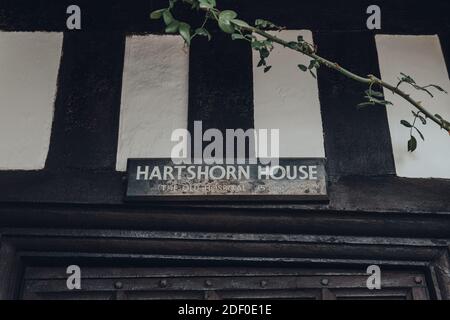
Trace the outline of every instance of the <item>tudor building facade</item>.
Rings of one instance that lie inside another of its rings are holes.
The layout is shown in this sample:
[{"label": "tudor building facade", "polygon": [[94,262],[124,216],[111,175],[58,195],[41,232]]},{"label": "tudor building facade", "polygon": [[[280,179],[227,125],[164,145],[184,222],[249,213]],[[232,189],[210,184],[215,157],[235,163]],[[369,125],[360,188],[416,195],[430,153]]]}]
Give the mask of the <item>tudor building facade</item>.
[{"label": "tudor building facade", "polygon": [[[245,42],[234,41],[212,27],[213,40],[196,39],[188,49],[178,36],[162,35],[163,25],[148,18],[151,11],[167,6],[164,0],[98,1],[3,0],[0,4],[0,299],[134,299],[191,298],[202,299],[259,298],[322,299],[450,299],[450,156],[449,137],[432,124],[422,127],[425,137],[414,154],[408,153],[405,146],[410,133],[398,123],[404,118],[410,119],[411,109],[385,91],[386,98],[395,106],[357,109],[366,87],[321,67],[316,79],[298,71],[297,64],[309,62],[287,50],[275,49],[270,59],[272,70],[266,74],[256,68],[257,58]],[[375,74],[394,83],[400,72],[410,72],[418,82],[435,83],[450,91],[450,20],[442,13],[450,11],[449,1],[429,0],[427,6],[418,1],[322,1],[308,2],[288,0],[258,2],[222,0],[219,7],[235,9],[248,22],[262,17],[287,26],[280,36],[295,39],[300,34],[318,46],[319,53],[362,75]],[[280,128],[281,157],[326,158],[327,200],[311,201],[261,199],[257,201],[192,199],[127,202],[127,159],[170,157],[170,133],[177,128],[193,129],[194,121],[202,121],[204,128],[231,129]],[[434,99],[416,94],[436,113],[450,119],[450,98],[437,94]],[[378,3],[382,10],[382,30],[371,31],[366,29],[367,6]],[[81,30],[66,30],[66,8],[74,3],[81,8]],[[382,290],[369,290],[366,285],[368,267],[375,264],[381,268]],[[80,266],[82,274],[80,291],[67,289],[67,266]],[[197,23],[196,18],[181,10],[178,14]]]}]

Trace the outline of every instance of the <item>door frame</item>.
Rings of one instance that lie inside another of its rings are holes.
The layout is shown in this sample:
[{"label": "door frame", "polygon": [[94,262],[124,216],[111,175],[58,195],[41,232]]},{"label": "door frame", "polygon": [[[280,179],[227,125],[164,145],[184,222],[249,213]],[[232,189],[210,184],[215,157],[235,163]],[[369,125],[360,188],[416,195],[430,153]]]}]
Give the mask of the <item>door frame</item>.
[{"label": "door frame", "polygon": [[38,263],[47,263],[51,264],[77,261],[85,263],[119,264],[174,265],[267,266],[279,268],[288,267],[363,268],[375,264],[381,268],[414,269],[423,271],[426,276],[431,299],[450,299],[450,277],[449,240],[398,238],[315,235],[224,233],[116,230],[46,229],[1,229],[0,266],[0,299],[17,299],[20,294],[23,271],[26,266]]}]

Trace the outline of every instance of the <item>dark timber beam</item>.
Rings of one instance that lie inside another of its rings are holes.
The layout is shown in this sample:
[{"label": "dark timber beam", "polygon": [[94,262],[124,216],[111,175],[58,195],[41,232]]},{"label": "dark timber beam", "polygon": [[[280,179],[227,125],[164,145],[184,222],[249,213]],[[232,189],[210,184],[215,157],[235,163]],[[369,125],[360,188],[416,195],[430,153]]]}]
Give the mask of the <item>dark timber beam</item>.
[{"label": "dark timber beam", "polygon": [[18,290],[20,285],[19,281],[19,276],[22,272],[20,262],[17,256],[16,252],[15,247],[8,242],[2,239],[0,234],[0,300],[10,300],[15,299]]},{"label": "dark timber beam", "polygon": [[[274,210],[288,210],[293,214],[301,214],[299,210],[332,210],[354,212],[389,212],[412,213],[450,213],[450,180],[442,179],[412,179],[387,176],[379,177],[369,177],[356,176],[341,178],[337,181],[332,181],[329,188],[330,198],[329,204],[316,204],[284,202],[283,203],[259,202],[242,203],[236,202],[232,203],[210,202],[197,203],[187,202],[172,203],[168,202],[155,202],[146,204],[149,211],[162,207],[169,208],[201,208],[212,209],[227,208],[234,211],[245,210],[259,210],[260,216]],[[115,205],[124,204],[125,174],[119,172],[107,171],[96,172],[84,170],[74,170],[61,172],[37,171],[0,171],[0,206],[9,203],[51,203]]]},{"label": "dark timber beam", "polygon": [[[450,8],[450,2],[446,0],[413,1],[409,0],[347,0],[343,1],[329,0],[304,1],[292,0],[277,0],[276,3],[272,0],[245,1],[241,0],[219,0],[219,7],[223,9],[233,9],[240,13],[241,17],[251,22],[258,18],[264,18],[292,29],[309,29],[319,31],[366,31],[367,7],[374,4],[380,5],[382,12],[382,33],[436,34],[438,30],[450,30],[450,22],[448,15]],[[70,4],[78,4],[82,9],[82,28],[86,31],[92,31],[155,32],[163,32],[163,27],[160,22],[149,21],[149,13],[153,10],[167,7],[169,0],[75,0],[3,0],[0,5],[0,30],[13,30],[32,31],[36,30],[59,31],[65,31],[66,9]],[[186,14],[186,10],[180,10],[183,20],[195,20],[190,14]]]},{"label": "dark timber beam", "polygon": [[81,168],[86,169],[115,169],[120,107],[125,35],[121,34],[105,32],[69,32],[64,34],[63,52],[58,81],[58,90],[55,105],[55,112],[52,129],[51,141],[45,169]]},{"label": "dark timber beam", "polygon": [[251,48],[248,43],[241,41],[231,41],[228,36],[218,32],[209,43],[206,39],[195,40],[190,49],[188,127],[192,134],[194,121],[202,121],[204,130],[211,128],[219,129],[225,134],[225,129],[242,129],[246,130],[254,127],[253,100],[253,76]]},{"label": "dark timber beam", "polygon": [[[367,86],[354,81],[324,67],[319,69],[319,88],[325,143],[326,156],[328,160],[328,173],[332,176],[355,175],[386,175],[395,174],[395,168],[386,110],[383,106],[375,106],[358,110],[357,105],[364,101],[364,91],[367,90]],[[344,34],[324,33],[316,33],[314,39],[318,47],[319,54],[323,56],[334,56],[334,61],[361,75],[373,74],[379,77],[378,61],[374,37],[373,33],[348,33]]]},{"label": "dark timber beam", "polygon": [[449,77],[450,77],[450,31],[446,31],[448,32],[443,32],[439,33],[439,38],[441,45],[444,57],[446,64]]}]

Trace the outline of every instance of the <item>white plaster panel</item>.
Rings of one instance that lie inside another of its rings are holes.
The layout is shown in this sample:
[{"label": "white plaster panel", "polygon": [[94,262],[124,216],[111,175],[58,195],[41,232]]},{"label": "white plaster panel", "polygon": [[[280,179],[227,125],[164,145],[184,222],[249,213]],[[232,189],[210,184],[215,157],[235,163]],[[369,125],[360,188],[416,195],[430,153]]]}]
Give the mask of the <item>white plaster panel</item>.
[{"label": "white plaster panel", "polygon": [[[450,178],[450,136],[431,121],[425,127],[420,122],[418,126],[425,136],[425,141],[421,140],[418,134],[414,134],[418,141],[417,151],[411,153],[407,151],[407,142],[409,138],[409,129],[401,125],[400,121],[404,119],[411,122],[412,118],[411,110],[415,109],[405,101],[388,90],[384,90],[386,99],[393,102],[394,106],[388,106],[387,111],[397,174],[402,177],[423,178]],[[436,84],[450,92],[450,82],[438,36],[421,36],[377,35],[376,41],[382,78],[390,83],[397,83],[401,72],[405,73],[414,78],[419,85]],[[404,84],[401,88],[411,93],[413,98],[421,102],[434,114],[439,114],[450,120],[450,96],[433,90],[434,98],[423,92],[418,92]]]},{"label": "white plaster panel", "polygon": [[[273,66],[269,72],[264,73],[262,68],[256,68],[259,61],[259,53],[254,51],[253,60],[255,129],[280,129],[280,157],[325,157],[321,115],[317,81],[307,72],[303,72],[296,66],[300,64],[309,65],[309,59],[294,51],[276,45],[268,60],[268,64]],[[305,30],[285,30],[275,34],[288,41],[297,41],[297,36],[301,34],[308,43],[313,43],[312,32]]]},{"label": "white plaster panel", "polygon": [[63,37],[62,33],[28,32],[0,32],[0,170],[35,170],[44,168],[49,146],[54,109],[54,102],[56,91],[58,71],[60,62]]},{"label": "white plaster panel", "polygon": [[125,172],[127,159],[132,158],[170,157],[173,144],[170,140],[172,131],[179,128],[187,128],[188,96],[188,79],[189,59],[188,50],[184,45],[182,38],[177,36],[170,36],[147,35],[143,36],[131,36],[127,38],[123,78],[118,149],[116,169]]}]

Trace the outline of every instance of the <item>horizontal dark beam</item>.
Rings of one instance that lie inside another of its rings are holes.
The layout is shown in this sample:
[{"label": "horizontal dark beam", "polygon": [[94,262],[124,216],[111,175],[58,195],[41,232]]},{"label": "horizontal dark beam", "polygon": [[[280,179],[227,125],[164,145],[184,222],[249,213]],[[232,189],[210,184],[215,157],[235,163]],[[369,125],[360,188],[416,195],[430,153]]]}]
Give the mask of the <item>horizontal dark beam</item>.
[{"label": "horizontal dark beam", "polygon": [[425,239],[421,238],[417,239],[396,237],[397,238],[381,238],[377,237],[324,235],[291,234],[231,233],[201,232],[186,232],[131,230],[77,229],[51,229],[45,228],[41,229],[17,228],[7,229],[0,229],[2,237],[7,238],[36,237],[45,237],[51,241],[55,239],[65,239],[70,240],[79,239],[100,241],[111,238],[130,241],[135,240],[162,241],[203,241],[221,243],[225,242],[234,243],[256,243],[267,242],[283,244],[316,244],[333,245],[337,244],[350,245],[354,244],[380,246],[391,245],[402,246],[412,248],[422,247],[433,248],[441,248],[450,245],[450,238],[438,241],[431,239]]},{"label": "horizontal dark beam", "polygon": [[[356,177],[343,177],[336,181],[331,181],[329,185],[329,192],[330,202],[326,204],[314,204],[286,202],[272,202],[244,203],[235,202],[231,203],[212,202],[208,203],[182,203],[158,202],[148,203],[143,206],[149,210],[162,207],[167,208],[212,208],[262,210],[309,210],[333,210],[353,212],[395,212],[418,213],[450,213],[450,180],[440,179],[409,179],[390,176],[372,177],[354,176]],[[76,170],[54,171],[42,170],[44,171],[6,171],[0,172],[0,204],[17,203],[45,203],[92,204],[113,205],[124,204],[124,199],[126,182],[124,173],[109,171]]]},{"label": "horizontal dark beam", "polygon": [[55,170],[55,171],[44,170],[38,171],[4,171],[0,172],[0,190],[5,191],[1,197],[0,201],[13,202],[30,202],[37,203],[41,202],[72,203],[121,203],[124,194],[125,186],[122,174],[114,171],[79,170],[75,169],[70,171]]},{"label": "horizontal dark beam", "polygon": [[402,244],[398,245],[394,242],[381,244],[359,242],[357,238],[349,244],[343,239],[336,239],[332,242],[327,243],[322,241],[315,242],[293,241],[275,241],[268,239],[258,239],[253,241],[226,239],[221,240],[215,239],[216,234],[212,234],[210,239],[194,240],[183,237],[178,239],[154,238],[140,237],[142,238],[125,239],[115,236],[113,232],[108,236],[102,237],[87,237],[80,235],[68,237],[55,236],[50,233],[44,235],[36,236],[26,234],[13,237],[6,234],[5,238],[16,245],[16,250],[25,251],[48,251],[48,247],[56,251],[99,252],[97,253],[111,252],[133,254],[188,255],[215,256],[219,255],[224,256],[282,258],[311,258],[330,259],[338,257],[349,259],[376,259],[382,255],[385,260],[407,260],[413,258],[418,261],[430,261],[436,257],[438,252],[445,248],[445,242],[441,245],[408,245]]},{"label": "horizontal dark beam", "polygon": [[[378,179],[364,182],[360,179],[339,182],[332,187],[333,193],[331,206],[322,206],[260,203],[252,205],[239,204],[227,205],[218,203],[208,204],[167,204],[158,203],[142,205],[116,204],[103,205],[59,204],[40,204],[28,199],[28,203],[0,203],[0,227],[79,228],[159,230],[211,232],[232,232],[263,233],[357,235],[372,236],[448,238],[450,227],[449,200],[442,200],[431,209],[435,200],[431,199],[430,195],[435,190],[442,190],[443,195],[449,191],[449,182],[433,181],[424,185],[421,181],[398,180],[394,183],[385,179]],[[108,185],[121,183],[120,177],[117,178],[94,183],[88,188],[79,185],[75,188],[65,190],[67,194],[87,192],[86,190],[99,190],[99,194],[105,198],[110,190],[110,200],[120,201],[120,193],[107,189]],[[392,185],[396,186],[398,190],[392,190]],[[367,211],[372,206],[373,211]]]},{"label": "horizontal dark beam", "polygon": [[185,232],[173,233],[133,231],[95,230],[84,231],[80,230],[65,230],[43,229],[38,230],[22,229],[0,229],[3,240],[12,246],[19,256],[29,258],[42,256],[78,259],[91,254],[104,259],[108,255],[122,255],[129,258],[139,257],[142,262],[151,255],[155,258],[160,255],[170,262],[171,257],[188,258],[203,257],[204,262],[215,260],[223,263],[241,257],[241,265],[251,261],[276,262],[322,263],[322,265],[336,263],[340,260],[348,264],[366,261],[381,261],[404,265],[419,266],[421,262],[430,263],[447,252],[449,240],[434,241],[424,239],[396,238],[346,237],[333,236],[275,235],[208,233],[193,233]]},{"label": "horizontal dark beam", "polygon": [[[225,9],[234,9],[240,13],[243,18],[251,22],[258,18],[265,18],[292,29],[309,29],[317,31],[351,31],[366,30],[366,10],[369,5],[378,4],[382,9],[382,33],[436,33],[440,30],[450,30],[450,22],[448,15],[450,8],[450,2],[446,0],[413,1],[409,0],[343,0],[339,1],[333,0],[302,1],[294,0],[257,0],[219,0],[219,7]],[[149,14],[152,10],[167,7],[168,0],[76,0],[3,0],[0,5],[0,30],[34,30],[61,31],[65,30],[66,20],[66,8],[72,4],[78,4],[82,9],[82,28],[86,31],[100,30],[134,32],[162,32],[162,26],[157,22],[149,21]],[[186,11],[180,10],[181,16],[184,20],[190,20],[194,21]]]}]

